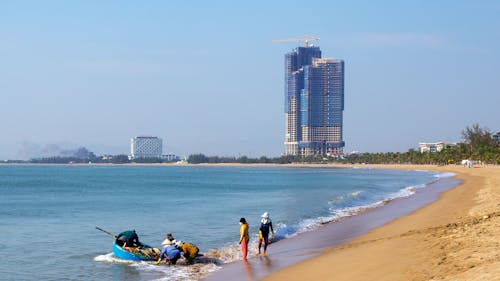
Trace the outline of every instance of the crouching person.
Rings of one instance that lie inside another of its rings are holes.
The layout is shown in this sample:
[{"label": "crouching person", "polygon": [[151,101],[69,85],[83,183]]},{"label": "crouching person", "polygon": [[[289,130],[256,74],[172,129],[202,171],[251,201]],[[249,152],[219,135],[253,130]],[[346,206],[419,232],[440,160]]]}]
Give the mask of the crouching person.
[{"label": "crouching person", "polygon": [[184,257],[187,261],[188,264],[193,264],[194,259],[198,256],[199,250],[199,248],[195,245],[191,243],[185,243],[181,241],[178,241],[176,245],[178,248],[182,250]]},{"label": "crouching person", "polygon": [[176,246],[172,245],[165,245],[167,246],[163,247],[162,251],[158,260],[156,264],[160,264],[162,259],[165,259],[166,263],[175,265],[177,261],[181,256],[181,252],[180,251]]}]

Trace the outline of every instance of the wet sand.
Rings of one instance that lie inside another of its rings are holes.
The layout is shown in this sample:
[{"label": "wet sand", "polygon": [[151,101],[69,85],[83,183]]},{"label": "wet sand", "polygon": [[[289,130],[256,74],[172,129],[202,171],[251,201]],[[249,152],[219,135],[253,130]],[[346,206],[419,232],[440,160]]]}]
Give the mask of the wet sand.
[{"label": "wet sand", "polygon": [[459,166],[436,167],[430,166],[398,166],[384,165],[376,167],[403,169],[423,169],[455,172],[463,183],[457,187],[443,193],[438,200],[408,215],[396,219],[357,238],[350,242],[324,251],[322,255],[307,260],[274,273],[263,279],[267,281],[284,280],[433,280],[500,280],[500,166],[477,167],[470,169]]},{"label": "wet sand", "polygon": [[[316,230],[273,244],[269,247],[270,257],[251,258],[249,263],[237,262],[225,265],[223,269],[209,276],[207,280],[299,280],[456,280],[500,280],[500,166],[477,166],[471,169],[460,166],[400,165],[354,165],[332,164],[289,164],[285,165],[267,164],[205,164],[209,166],[280,166],[303,167],[352,167],[421,170],[432,170],[458,173],[457,179],[463,181],[459,186],[441,194],[438,200],[420,209],[412,201],[418,201],[417,194],[409,199],[398,211],[410,205],[419,209],[413,212],[409,209],[385,222],[379,219],[374,219],[378,225],[371,225],[372,219],[362,219],[363,216],[379,213],[407,199],[395,200],[385,206],[339,222],[326,225]],[[358,226],[353,223],[357,220],[362,220]]]},{"label": "wet sand", "polygon": [[[458,179],[444,179],[433,185],[433,187],[420,190],[413,197],[395,200],[384,206],[344,220],[326,225],[314,231],[301,234],[271,245],[269,249],[270,256],[250,259],[248,263],[238,262],[226,265],[223,269],[208,277],[207,280],[259,280],[265,277],[270,280],[367,280],[368,276],[373,280],[428,280],[432,279],[428,265],[419,269],[420,265],[414,268],[415,263],[425,261],[435,254],[432,250],[436,242],[432,242],[428,237],[432,231],[454,231],[466,225],[466,218],[473,219],[468,212],[476,205],[477,194],[490,174],[499,174],[499,167],[486,167],[470,169],[459,166],[438,167],[434,166],[392,165],[378,165],[374,166],[362,165],[367,168],[414,169],[435,170],[458,173]],[[484,209],[476,211],[477,213],[494,212],[499,207],[491,203]],[[415,242],[425,233],[426,245],[422,248],[415,248]],[[457,184],[463,179],[464,183],[458,187],[443,193],[440,200],[436,201],[442,192]],[[495,191],[489,190],[489,196],[482,196],[490,200]],[[344,165],[319,165],[323,166],[352,167]],[[439,245],[441,252],[446,251],[446,246]],[[491,218],[484,221],[496,219],[495,214],[490,214]],[[456,218],[463,218],[455,225]],[[488,185],[493,188],[499,184]],[[417,253],[410,252],[417,249]],[[419,262],[417,257],[422,257]]]}]

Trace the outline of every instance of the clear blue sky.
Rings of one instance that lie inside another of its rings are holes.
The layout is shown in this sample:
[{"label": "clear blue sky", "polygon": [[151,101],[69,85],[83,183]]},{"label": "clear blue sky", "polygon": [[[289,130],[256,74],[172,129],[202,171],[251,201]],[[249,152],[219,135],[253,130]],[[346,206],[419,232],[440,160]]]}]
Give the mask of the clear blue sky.
[{"label": "clear blue sky", "polygon": [[461,129],[476,122],[494,131],[500,130],[500,1],[92,1],[1,1],[0,6],[0,159],[30,157],[55,145],[66,148],[85,146],[97,153],[129,153],[129,138],[138,135],[155,135],[163,138],[167,152],[183,155],[200,152],[210,155],[278,156],[283,152],[284,127],[283,68],[284,53],[296,47],[296,43],[272,43],[271,39],[282,39],[311,34],[321,38],[319,44],[325,57],[342,58],[346,64],[344,130],[347,151],[405,151],[423,141],[461,141]]}]

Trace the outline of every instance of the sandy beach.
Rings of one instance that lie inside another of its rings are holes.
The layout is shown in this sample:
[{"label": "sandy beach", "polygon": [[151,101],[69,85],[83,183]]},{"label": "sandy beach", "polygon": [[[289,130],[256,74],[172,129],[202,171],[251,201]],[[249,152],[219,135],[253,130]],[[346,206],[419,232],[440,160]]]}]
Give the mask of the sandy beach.
[{"label": "sandy beach", "polygon": [[439,167],[435,166],[395,165],[361,165],[366,168],[410,169],[432,170],[446,172],[453,172],[464,182],[457,187],[443,193],[440,199],[406,216],[396,219],[357,238],[350,242],[324,251],[320,256],[312,258],[274,273],[263,279],[267,281],[288,280],[424,280],[500,280],[500,166],[477,166],[471,169],[460,166],[451,166]]},{"label": "sandy beach", "polygon": [[[296,238],[286,239],[271,245],[270,257],[265,259],[252,259],[249,266],[239,262],[228,265],[227,276],[246,274],[247,280],[258,280],[263,278],[267,281],[288,280],[435,280],[500,280],[500,166],[477,166],[470,168],[459,166],[409,165],[353,165],[331,164],[294,164],[284,165],[262,164],[200,164],[204,166],[279,166],[302,167],[352,167],[384,169],[428,170],[457,173],[456,178],[463,182],[458,186],[442,193],[439,199],[406,215],[391,219],[381,227],[377,227],[362,235],[351,232],[351,218],[329,225],[322,229],[302,234]],[[404,204],[406,198],[386,206],[370,211],[356,219],[366,218],[361,225],[373,220],[365,216],[374,216],[391,208],[398,209],[394,204]],[[299,263],[293,256],[292,250],[303,253],[313,244],[325,250],[313,250],[306,256],[299,257]],[[333,242],[330,234],[349,231],[344,242]],[[224,272],[217,272],[206,280],[232,280],[225,277]],[[174,164],[136,164],[140,166],[169,166]],[[414,202],[416,196],[412,196],[407,202]]]}]

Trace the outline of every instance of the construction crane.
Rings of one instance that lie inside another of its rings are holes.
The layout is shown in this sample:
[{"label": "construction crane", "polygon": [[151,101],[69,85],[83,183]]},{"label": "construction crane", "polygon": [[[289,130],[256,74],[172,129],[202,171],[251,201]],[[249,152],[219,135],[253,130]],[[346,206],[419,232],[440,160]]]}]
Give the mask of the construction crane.
[{"label": "construction crane", "polygon": [[320,39],[321,38],[314,37],[308,36],[310,35],[306,35],[303,37],[287,39],[272,40],[272,42],[305,42],[305,47],[309,47],[309,42],[312,41],[319,41]]}]

